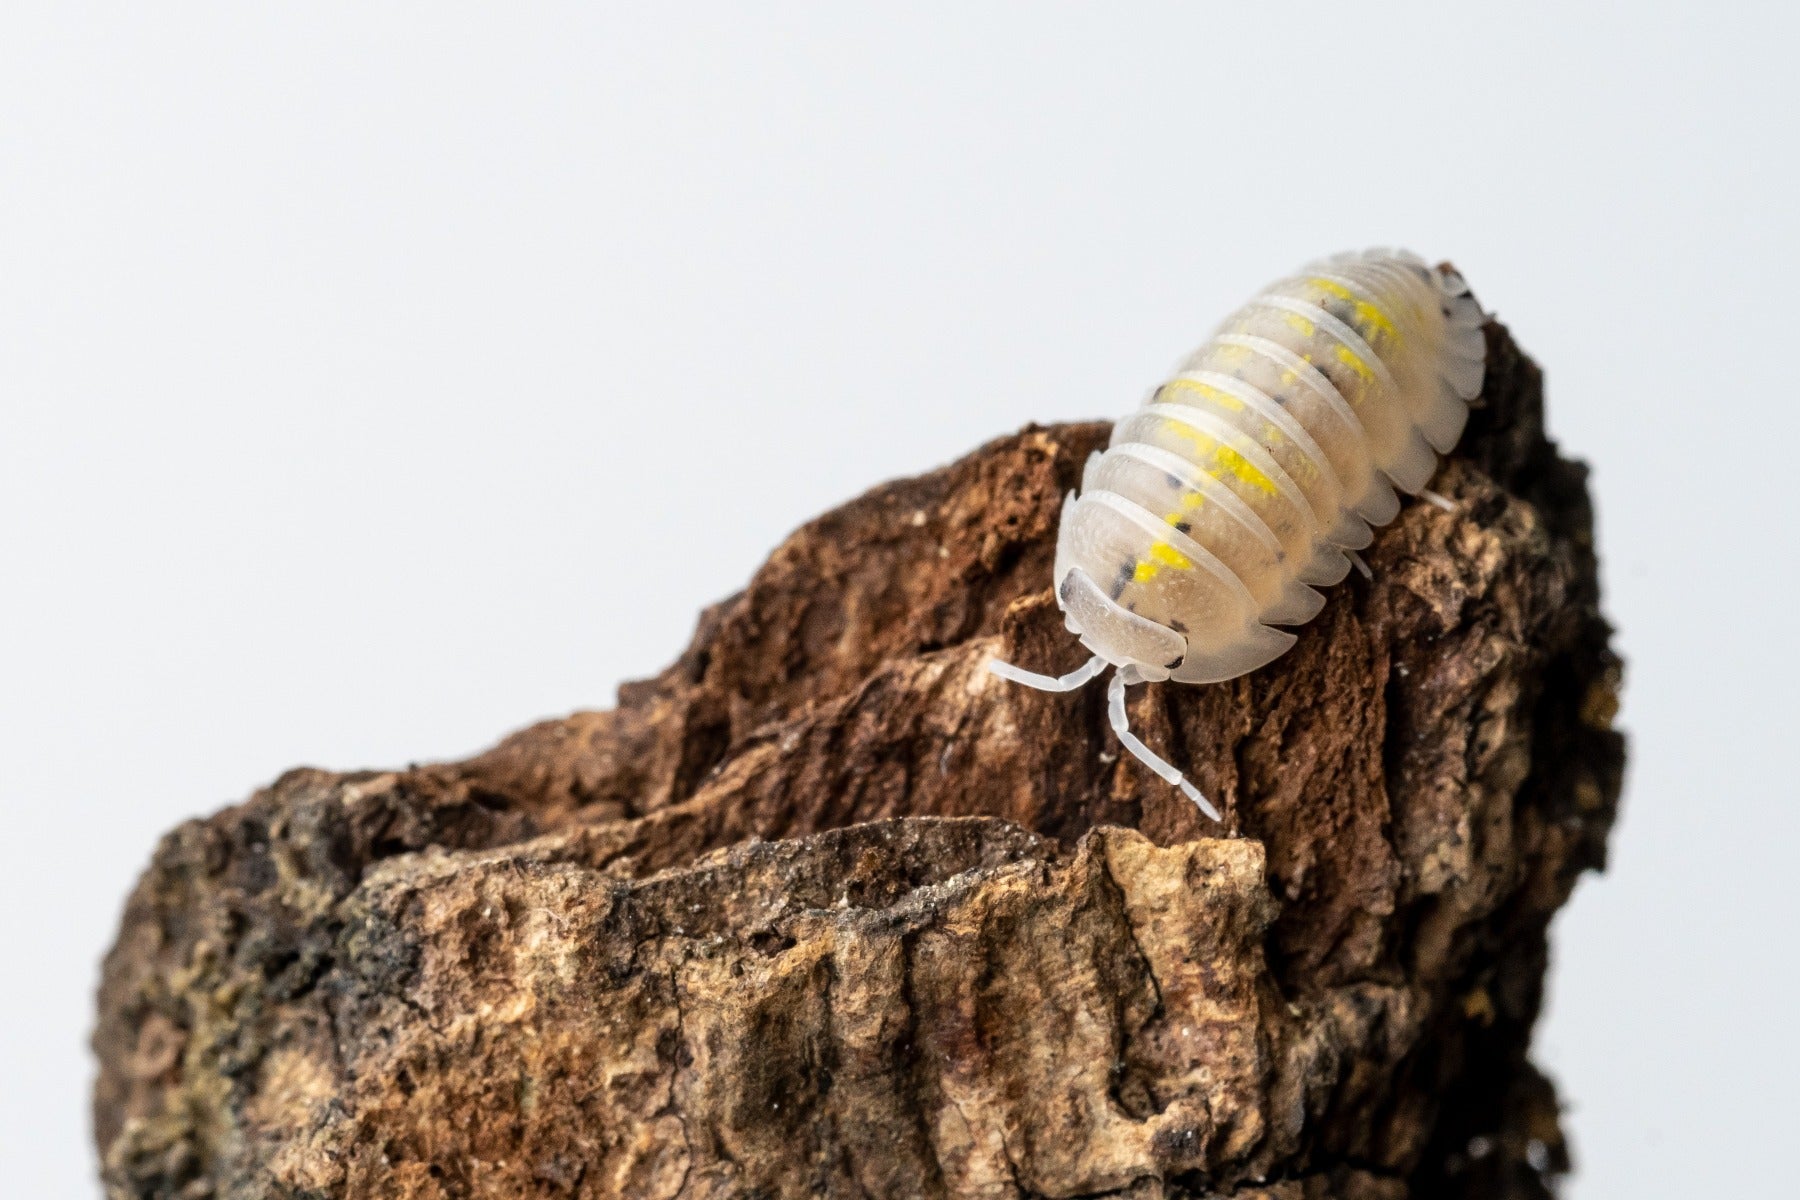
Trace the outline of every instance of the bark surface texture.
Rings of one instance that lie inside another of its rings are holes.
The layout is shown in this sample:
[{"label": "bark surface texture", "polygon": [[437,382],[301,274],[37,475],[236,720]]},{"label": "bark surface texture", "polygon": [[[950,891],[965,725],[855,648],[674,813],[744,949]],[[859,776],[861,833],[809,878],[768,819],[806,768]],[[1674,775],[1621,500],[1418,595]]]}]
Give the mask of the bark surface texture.
[{"label": "bark surface texture", "polygon": [[555,1198],[1227,1197],[1261,1200],[1542,1197],[1566,1164],[1553,1091],[1526,1057],[1546,964],[1546,927],[1582,871],[1601,865],[1624,753],[1611,724],[1619,673],[1600,614],[1585,476],[1544,438],[1540,371],[1492,324],[1488,386],[1462,447],[1435,480],[1457,511],[1411,502],[1368,553],[1374,579],[1349,578],[1283,659],[1227,685],[1133,689],[1133,725],[1193,775],[1226,815],[1218,826],[1120,751],[1106,725],[1102,686],[1059,697],[1003,683],[983,669],[992,655],[1057,672],[1081,661],[1048,591],[1057,512],[1105,424],[1026,429],[937,472],[880,487],[792,534],[741,593],[703,614],[691,646],[662,676],[622,687],[617,708],[534,725],[470,761],[383,772],[291,771],[246,802],[168,833],[130,899],[100,987],[94,1124],[111,1196],[150,1198]]}]

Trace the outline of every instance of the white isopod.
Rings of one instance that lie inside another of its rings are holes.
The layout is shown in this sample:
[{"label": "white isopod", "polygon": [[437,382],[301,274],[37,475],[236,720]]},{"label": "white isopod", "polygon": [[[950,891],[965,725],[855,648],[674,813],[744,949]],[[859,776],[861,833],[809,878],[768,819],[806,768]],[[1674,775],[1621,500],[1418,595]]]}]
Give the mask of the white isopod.
[{"label": "white isopod", "polygon": [[1395,489],[1447,504],[1426,488],[1441,454],[1455,446],[1481,387],[1485,363],[1484,314],[1459,275],[1403,251],[1374,250],[1331,257],[1275,284],[1234,313],[1139,409],[1116,425],[1107,451],[1094,453],[1062,509],[1053,580],[1066,625],[1094,655],[1084,666],[1060,678],[1036,674],[997,660],[988,665],[1001,677],[1047,691],[1074,691],[1112,665],[1108,713],[1115,733],[1135,757],[1218,819],[1199,789],[1129,732],[1124,703],[1126,687],[1143,681],[1218,682],[1256,670],[1289,649],[1296,635],[1274,627],[1307,623],[1325,603],[1315,586],[1336,584],[1400,505]]}]

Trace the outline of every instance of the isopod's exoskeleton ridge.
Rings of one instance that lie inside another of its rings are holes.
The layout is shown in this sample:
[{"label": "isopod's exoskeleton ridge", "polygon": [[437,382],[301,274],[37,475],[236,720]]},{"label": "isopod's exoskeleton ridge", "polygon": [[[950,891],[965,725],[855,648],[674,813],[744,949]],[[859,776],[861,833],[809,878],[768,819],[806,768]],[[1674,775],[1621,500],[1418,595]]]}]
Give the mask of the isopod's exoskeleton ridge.
[{"label": "isopod's exoskeleton ridge", "polygon": [[1284,653],[1296,640],[1284,627],[1307,623],[1325,603],[1317,588],[1340,582],[1379,527],[1398,515],[1399,493],[1424,494],[1440,458],[1457,443],[1485,374],[1484,314],[1458,273],[1403,251],[1373,250],[1334,256],[1274,284],[1233,313],[1139,409],[1116,424],[1108,449],[1094,455],[1063,506],[1052,582],[1066,625],[1094,655],[1082,668],[1061,677],[1042,676],[996,660],[988,666],[1001,677],[1048,691],[1073,691],[1112,665],[1108,710],[1113,730],[1138,759],[1218,819],[1218,813],[1183,775],[1129,732],[1124,688],[1141,681],[1218,682],[1251,672]]}]

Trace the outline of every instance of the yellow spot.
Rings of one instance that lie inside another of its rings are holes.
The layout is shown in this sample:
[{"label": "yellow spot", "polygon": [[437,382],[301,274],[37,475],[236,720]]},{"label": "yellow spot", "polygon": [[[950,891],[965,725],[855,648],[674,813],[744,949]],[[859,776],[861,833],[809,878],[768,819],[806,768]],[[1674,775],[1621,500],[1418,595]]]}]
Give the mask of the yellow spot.
[{"label": "yellow spot", "polygon": [[1242,411],[1245,405],[1240,399],[1214,386],[1201,382],[1184,378],[1178,378],[1165,385],[1166,389],[1181,389],[1195,392],[1223,407],[1231,411]]},{"label": "yellow spot", "polygon": [[1192,567],[1192,562],[1169,544],[1162,542],[1157,542],[1151,547],[1150,554],[1151,560],[1176,569],[1188,569]]},{"label": "yellow spot", "polygon": [[1278,491],[1274,482],[1245,457],[1229,447],[1219,446],[1214,456],[1218,466],[1243,482],[1269,495],[1273,495]]},{"label": "yellow spot", "polygon": [[1283,317],[1288,325],[1306,337],[1313,337],[1315,330],[1315,326],[1310,320],[1296,313],[1284,312]]},{"label": "yellow spot", "polygon": [[1306,282],[1319,290],[1352,304],[1356,319],[1367,329],[1377,329],[1388,337],[1397,340],[1398,333],[1388,316],[1378,306],[1357,298],[1349,289],[1330,279],[1315,277]]},{"label": "yellow spot", "polygon": [[1355,306],[1355,313],[1358,320],[1367,329],[1379,330],[1388,338],[1397,342],[1399,338],[1398,331],[1385,313],[1379,308],[1365,301],[1356,301]]},{"label": "yellow spot", "polygon": [[[1213,478],[1222,480],[1228,475],[1268,495],[1275,495],[1279,491],[1274,482],[1253,463],[1234,449],[1199,431],[1178,422],[1170,421],[1168,425],[1169,431],[1189,441],[1196,447],[1202,466]],[[1206,465],[1208,457],[1212,463]]]},{"label": "yellow spot", "polygon": [[1151,581],[1164,567],[1181,570],[1190,569],[1193,565],[1191,561],[1167,543],[1157,542],[1152,545],[1145,560],[1139,562],[1133,574],[1134,581],[1141,583]]},{"label": "yellow spot", "polygon": [[1354,299],[1352,293],[1346,288],[1332,280],[1319,277],[1313,277],[1307,281],[1309,285],[1321,291],[1347,301]]},{"label": "yellow spot", "polygon": [[1372,382],[1374,378],[1373,371],[1364,360],[1347,347],[1339,346],[1336,350],[1336,356],[1339,361],[1350,367],[1366,382]]},{"label": "yellow spot", "polygon": [[1164,519],[1168,525],[1179,527],[1186,521],[1190,512],[1203,506],[1205,502],[1205,496],[1197,491],[1184,491],[1179,498],[1177,511],[1167,513]]}]

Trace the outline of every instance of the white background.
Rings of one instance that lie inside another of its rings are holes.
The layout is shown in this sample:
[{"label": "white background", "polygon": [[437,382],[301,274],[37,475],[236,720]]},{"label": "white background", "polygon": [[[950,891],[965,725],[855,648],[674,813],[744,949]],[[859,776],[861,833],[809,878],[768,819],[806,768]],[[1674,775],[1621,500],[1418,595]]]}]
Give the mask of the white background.
[{"label": "white background", "polygon": [[1594,467],[1609,610],[1628,661],[1632,772],[1610,873],[1587,879],[1556,928],[1552,1005],[1538,1044],[1570,1107],[1581,1199],[1779,1191],[1796,1118],[1794,803],[1796,319],[1800,25],[1791,6],[950,5],[692,6],[489,5],[475,13],[422,4],[36,6],[0,9],[0,929],[0,1171],[8,1197],[94,1196],[86,1108],[91,991],[123,897],[163,829],[237,799],[293,763],[351,767],[465,755],[535,717],[609,704],[618,681],[654,672],[679,650],[700,607],[736,589],[786,530],[881,480],[933,467],[1027,421],[1116,415],[1254,287],[1314,254],[1395,241],[1454,261],[1549,372],[1553,433]]}]

